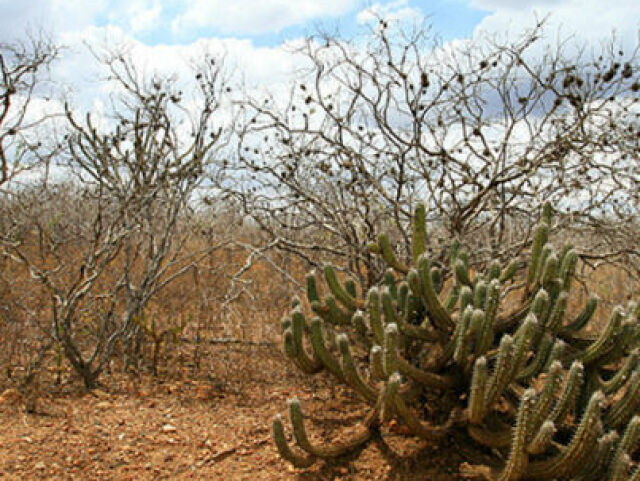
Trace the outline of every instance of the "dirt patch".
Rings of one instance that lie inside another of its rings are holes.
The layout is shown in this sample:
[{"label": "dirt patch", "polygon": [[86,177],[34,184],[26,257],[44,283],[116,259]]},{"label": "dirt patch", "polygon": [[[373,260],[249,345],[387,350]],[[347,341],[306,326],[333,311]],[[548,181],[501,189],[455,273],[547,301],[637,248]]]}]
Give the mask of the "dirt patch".
[{"label": "dirt patch", "polygon": [[271,440],[271,419],[276,413],[285,411],[287,398],[297,396],[302,402],[313,436],[317,439],[334,439],[342,428],[358,421],[366,408],[350,391],[330,386],[322,376],[311,379],[297,375],[275,347],[212,346],[206,358],[212,360],[206,375],[189,379],[185,370],[183,379],[162,382],[149,377],[136,378],[113,375],[108,378],[108,386],[87,394],[70,387],[40,398],[35,403],[36,413],[25,413],[23,402],[9,394],[0,406],[0,479],[131,480],[191,479],[262,480],[423,480],[450,481],[456,479],[459,465],[465,460],[459,439],[451,438],[436,446],[386,431],[360,452],[331,464],[321,462],[306,470],[295,469],[280,459]]}]

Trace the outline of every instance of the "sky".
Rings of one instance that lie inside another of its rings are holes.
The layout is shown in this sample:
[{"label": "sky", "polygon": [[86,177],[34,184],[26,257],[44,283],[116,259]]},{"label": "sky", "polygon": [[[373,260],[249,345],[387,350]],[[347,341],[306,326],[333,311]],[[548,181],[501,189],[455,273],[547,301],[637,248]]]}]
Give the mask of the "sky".
[{"label": "sky", "polygon": [[185,70],[189,62],[202,56],[204,52],[223,52],[230,63],[254,84],[267,86],[285,80],[297,66],[287,49],[289,44],[321,29],[353,38],[365,31],[368,23],[377,15],[409,22],[426,20],[443,43],[473,38],[482,32],[515,34],[532,25],[536,19],[550,14],[548,31],[581,41],[598,42],[615,32],[617,38],[629,45],[637,45],[640,28],[640,3],[635,0],[350,0],[5,0],[0,0],[0,43],[18,41],[29,32],[44,31],[65,48],[53,71],[57,81],[84,92],[77,95],[99,103],[93,82],[97,77],[86,45],[133,45],[144,68],[168,72]]},{"label": "sky", "polygon": [[320,25],[337,28],[346,35],[356,33],[367,17],[367,12],[375,11],[406,18],[427,17],[437,33],[445,40],[470,37],[479,29],[496,30],[520,26],[531,19],[533,11],[541,16],[551,12],[555,23],[562,24],[567,31],[575,31],[586,36],[609,34],[614,28],[622,35],[635,35],[640,24],[640,4],[634,0],[619,0],[612,2],[600,0],[321,0],[36,0],[0,0],[0,14],[4,20],[0,28],[0,39],[4,41],[22,36],[27,28],[34,29],[43,28],[61,39],[79,35],[90,36],[112,27],[120,29],[128,36],[149,46],[193,44],[200,39],[223,38],[248,39],[255,47],[279,46],[282,42],[311,33]]}]

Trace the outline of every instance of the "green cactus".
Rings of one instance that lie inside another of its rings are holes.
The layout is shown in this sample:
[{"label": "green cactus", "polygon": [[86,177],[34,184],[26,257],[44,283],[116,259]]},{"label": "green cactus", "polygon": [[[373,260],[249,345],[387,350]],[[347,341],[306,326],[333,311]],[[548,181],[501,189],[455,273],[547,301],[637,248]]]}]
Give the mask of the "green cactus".
[{"label": "green cactus", "polygon": [[[428,258],[425,206],[418,206],[413,219],[414,244],[405,259],[393,252],[388,236],[381,234],[374,249],[389,266],[379,284],[360,294],[353,280],[340,281],[333,266],[324,267],[324,294],[312,274],[307,277],[307,301],[316,316],[307,322],[300,299],[293,300],[291,313],[281,321],[285,354],[302,372],[311,375],[324,371],[353,389],[370,407],[350,439],[315,445],[308,438],[299,401],[289,402],[289,416],[296,446],[289,446],[281,417],[277,415],[272,426],[275,443],[283,458],[298,467],[307,467],[319,460],[339,457],[362,446],[391,420],[405,425],[410,434],[434,441],[455,430],[466,434],[477,444],[493,449],[504,464],[490,475],[490,481],[640,479],[640,469],[634,469],[634,452],[640,432],[640,306],[635,302],[613,309],[606,327],[596,335],[585,334],[599,302],[595,296],[589,297],[579,314],[572,311],[573,288],[579,256],[573,245],[556,249],[549,240],[553,209],[547,206],[533,236],[528,262],[515,259],[503,266],[497,258],[475,272],[470,269],[472,255],[456,240],[450,249],[448,262]],[[517,289],[518,305],[504,306],[508,291]],[[362,362],[352,354],[352,344],[359,345],[357,352],[368,352],[368,362]],[[438,412],[441,418],[448,411],[448,420],[440,425],[428,413]],[[425,398],[436,405],[423,406]]]}]

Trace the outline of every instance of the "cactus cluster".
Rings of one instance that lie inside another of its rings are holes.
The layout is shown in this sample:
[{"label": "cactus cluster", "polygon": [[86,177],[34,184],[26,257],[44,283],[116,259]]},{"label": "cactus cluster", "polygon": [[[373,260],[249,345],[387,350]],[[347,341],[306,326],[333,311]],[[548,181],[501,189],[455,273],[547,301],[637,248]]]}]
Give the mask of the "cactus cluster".
[{"label": "cactus cluster", "polygon": [[[411,263],[407,266],[396,256],[386,235],[380,235],[372,250],[380,254],[390,267],[379,284],[359,298],[354,281],[341,282],[332,266],[323,269],[328,294],[321,300],[314,273],[307,277],[307,299],[314,316],[308,319],[298,298],[293,301],[291,313],[282,320],[285,354],[307,375],[328,370],[338,381],[352,387],[371,407],[350,438],[334,444],[315,444],[308,437],[300,404],[295,398],[287,403],[296,447],[288,444],[281,416],[274,418],[273,435],[281,456],[297,467],[306,467],[318,460],[339,457],[365,444],[381,425],[392,419],[405,425],[410,434],[435,441],[457,430],[466,432],[471,441],[500,453],[505,462],[494,468],[490,478],[497,481],[537,480],[640,480],[640,471],[632,459],[640,434],[640,339],[639,306],[633,302],[612,311],[607,326],[594,336],[585,334],[585,327],[593,318],[599,299],[590,297],[579,314],[571,317],[567,309],[578,256],[570,245],[557,250],[548,241],[553,209],[546,205],[534,235],[528,262],[490,263],[482,273],[470,270],[468,253],[456,242],[450,250],[448,264],[432,261],[427,254],[425,208],[419,205],[414,214]],[[367,362],[355,361],[354,348],[366,347]]]}]

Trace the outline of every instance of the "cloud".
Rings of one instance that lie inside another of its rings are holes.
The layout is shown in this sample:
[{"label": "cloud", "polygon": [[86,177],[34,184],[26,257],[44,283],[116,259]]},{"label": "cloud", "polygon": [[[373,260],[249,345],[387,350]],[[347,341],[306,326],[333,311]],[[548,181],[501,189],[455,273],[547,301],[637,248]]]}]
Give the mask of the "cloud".
[{"label": "cloud", "polygon": [[614,32],[617,40],[630,46],[637,44],[640,27],[640,18],[637,0],[619,0],[615,2],[605,2],[600,0],[470,0],[469,5],[492,12],[476,26],[476,32],[503,32],[508,31],[515,34],[532,25],[536,17],[541,19],[548,15],[548,31],[558,31],[561,38],[571,36],[579,43],[598,42],[607,38]]},{"label": "cloud", "polygon": [[292,53],[299,41],[293,40],[278,46],[256,46],[251,39],[227,38],[201,38],[189,44],[170,44],[148,45],[137,39],[120,27],[109,25],[102,27],[90,26],[82,30],[68,32],[60,38],[69,47],[63,51],[61,58],[53,64],[51,75],[77,110],[92,110],[97,97],[107,98],[115,92],[110,86],[102,81],[106,76],[106,71],[96,60],[87,46],[91,46],[98,55],[115,51],[124,52],[132,58],[138,72],[147,79],[153,76],[174,77],[187,89],[193,85],[194,66],[201,64],[208,55],[223,59],[227,75],[232,76],[231,83],[237,85],[241,84],[251,92],[258,87],[262,89],[280,90],[291,81],[293,73],[302,67],[303,59]]},{"label": "cloud", "polygon": [[533,8],[546,5],[559,5],[566,2],[562,0],[471,0],[469,4],[473,7],[484,10],[490,10],[505,9],[518,10],[527,9],[533,7]]},{"label": "cloud", "polygon": [[224,34],[251,35],[269,33],[276,33],[287,27],[301,24],[314,19],[339,16],[349,12],[357,6],[360,0],[299,0],[295,1],[283,0],[246,0],[240,1],[218,0],[194,0],[189,2],[187,9],[172,22],[172,29],[175,33],[179,34],[192,29],[213,28]]},{"label": "cloud", "polygon": [[97,14],[104,10],[108,5],[108,0],[93,0],[89,2],[85,0],[31,0],[27,2],[18,2],[11,0],[0,0],[0,14],[3,19],[0,28],[0,41],[11,42],[23,38],[26,32],[37,33],[41,30],[54,36],[69,31],[87,27],[92,24]]},{"label": "cloud", "polygon": [[147,0],[143,2],[134,2],[129,4],[128,13],[129,20],[128,22],[133,33],[145,32],[151,30],[156,27],[162,13],[162,5],[157,1],[148,2]]},{"label": "cloud", "polygon": [[425,15],[419,10],[409,6],[409,0],[397,0],[383,4],[376,2],[366,9],[361,11],[357,15],[357,21],[361,24],[365,24],[383,18],[387,20],[396,20],[401,22],[419,19],[423,19]]}]

